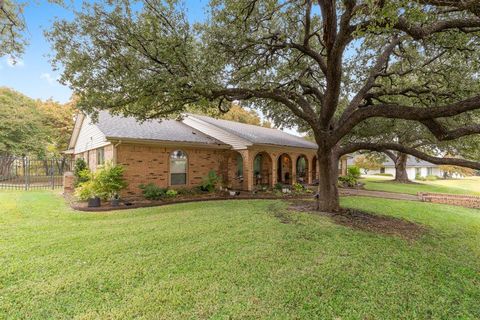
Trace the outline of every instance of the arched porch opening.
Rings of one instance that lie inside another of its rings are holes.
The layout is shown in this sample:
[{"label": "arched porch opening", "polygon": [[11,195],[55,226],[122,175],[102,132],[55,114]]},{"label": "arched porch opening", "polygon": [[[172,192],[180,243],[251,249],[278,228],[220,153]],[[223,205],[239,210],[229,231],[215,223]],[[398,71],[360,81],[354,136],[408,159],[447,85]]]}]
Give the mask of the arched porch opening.
[{"label": "arched porch opening", "polygon": [[242,154],[239,152],[231,150],[233,151],[228,152],[226,159],[226,166],[224,174],[226,178],[225,184],[228,189],[237,190],[245,190],[247,189],[246,185],[245,172],[244,160]]},{"label": "arched porch opening", "polygon": [[290,156],[288,154],[284,153],[279,156],[277,160],[277,179],[278,183],[287,184],[291,184],[292,182],[292,170],[293,172],[292,164],[292,160]]},{"label": "arched porch opening", "polygon": [[267,152],[260,152],[256,154],[256,155],[253,161],[253,184],[257,187],[262,186],[266,186],[271,187],[272,169],[272,160],[270,156]]},{"label": "arched porch opening", "polygon": [[306,156],[302,154],[303,155],[298,156],[296,162],[296,178],[297,182],[304,184],[308,183],[308,179],[309,165],[308,160]]}]

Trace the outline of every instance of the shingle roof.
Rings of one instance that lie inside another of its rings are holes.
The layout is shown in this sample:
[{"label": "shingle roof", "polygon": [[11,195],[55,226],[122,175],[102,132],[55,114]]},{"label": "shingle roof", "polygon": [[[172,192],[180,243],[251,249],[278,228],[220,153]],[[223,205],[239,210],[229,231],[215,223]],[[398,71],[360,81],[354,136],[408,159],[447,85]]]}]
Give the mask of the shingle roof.
[{"label": "shingle roof", "polygon": [[200,132],[186,125],[180,121],[172,120],[152,120],[141,122],[133,117],[127,117],[111,115],[108,111],[100,111],[98,115],[98,121],[96,124],[100,130],[104,133],[107,138],[118,138],[131,139],[168,141],[194,143],[215,144],[224,145],[222,142]]},{"label": "shingle roof", "polygon": [[[412,156],[409,156],[407,160],[407,166],[418,167],[434,167],[438,165],[431,163],[424,160],[419,159]],[[387,167],[393,167],[395,166],[393,161],[389,158],[384,162],[384,166]]]},{"label": "shingle roof", "polygon": [[317,145],[300,137],[292,135],[277,129],[273,129],[226,120],[217,119],[206,116],[197,115],[191,114],[190,116],[199,119],[219,128],[238,136],[255,144],[277,145],[281,146],[300,147],[302,148],[317,149]]},{"label": "shingle roof", "polygon": [[[435,167],[438,165],[413,157],[414,156],[409,156],[407,160],[407,166],[410,167]],[[387,159],[383,164],[384,167],[393,167],[395,166],[393,162],[390,158],[387,157]],[[347,165],[354,165],[355,161],[355,157],[352,158],[347,160]]]}]

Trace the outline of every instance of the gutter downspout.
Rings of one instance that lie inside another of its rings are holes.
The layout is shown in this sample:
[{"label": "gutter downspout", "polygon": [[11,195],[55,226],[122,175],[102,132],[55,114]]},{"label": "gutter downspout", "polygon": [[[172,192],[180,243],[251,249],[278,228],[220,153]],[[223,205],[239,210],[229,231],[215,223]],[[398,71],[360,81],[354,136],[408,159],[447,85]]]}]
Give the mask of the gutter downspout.
[{"label": "gutter downspout", "polygon": [[113,163],[116,164],[117,164],[117,147],[123,142],[120,140],[115,144],[113,146]]}]

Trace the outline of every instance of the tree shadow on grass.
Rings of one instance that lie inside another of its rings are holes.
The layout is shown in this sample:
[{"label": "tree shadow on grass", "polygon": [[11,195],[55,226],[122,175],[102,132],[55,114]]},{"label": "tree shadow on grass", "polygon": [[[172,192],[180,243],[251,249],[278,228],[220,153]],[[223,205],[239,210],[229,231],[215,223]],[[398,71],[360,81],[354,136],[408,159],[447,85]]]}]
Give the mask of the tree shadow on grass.
[{"label": "tree shadow on grass", "polygon": [[341,211],[332,213],[326,212],[319,212],[315,210],[315,203],[310,201],[290,201],[290,206],[287,208],[291,211],[307,212],[330,217],[336,224],[348,227],[353,229],[387,235],[396,236],[406,240],[412,242],[418,239],[423,235],[427,233],[428,228],[422,225],[413,222],[398,218],[371,213],[355,209],[342,209]]}]

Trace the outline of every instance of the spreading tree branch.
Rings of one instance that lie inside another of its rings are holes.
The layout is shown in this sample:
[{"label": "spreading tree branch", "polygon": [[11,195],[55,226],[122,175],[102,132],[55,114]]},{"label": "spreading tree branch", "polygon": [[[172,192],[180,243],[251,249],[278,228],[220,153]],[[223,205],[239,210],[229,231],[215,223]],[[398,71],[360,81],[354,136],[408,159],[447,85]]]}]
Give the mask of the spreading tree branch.
[{"label": "spreading tree branch", "polygon": [[444,158],[432,156],[411,147],[407,147],[403,145],[395,143],[353,143],[340,148],[337,152],[337,157],[347,154],[362,150],[367,150],[379,152],[385,152],[389,150],[394,150],[403,153],[411,155],[418,158],[435,164],[442,165],[452,165],[470,168],[480,170],[480,162],[476,162],[468,160],[463,159],[451,158]]},{"label": "spreading tree branch", "polygon": [[476,110],[480,109],[480,95],[478,95],[473,97],[447,105],[428,107],[429,108],[407,106],[396,104],[380,104],[367,106],[354,111],[336,131],[334,139],[338,141],[352,130],[357,125],[361,122],[369,118],[378,117],[417,121],[422,121],[445,117],[452,117],[468,111]]}]

